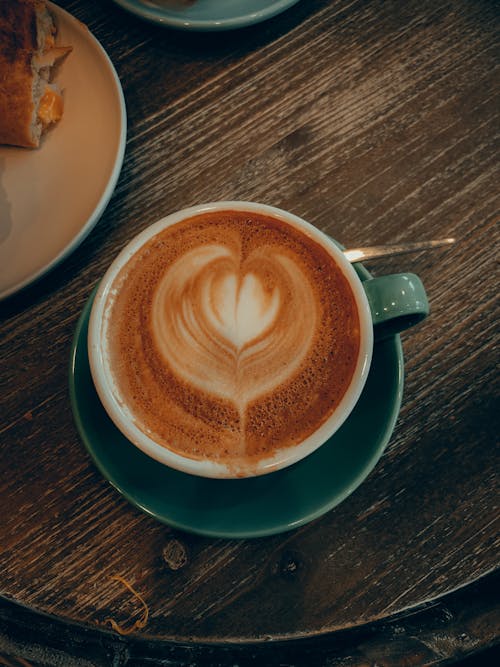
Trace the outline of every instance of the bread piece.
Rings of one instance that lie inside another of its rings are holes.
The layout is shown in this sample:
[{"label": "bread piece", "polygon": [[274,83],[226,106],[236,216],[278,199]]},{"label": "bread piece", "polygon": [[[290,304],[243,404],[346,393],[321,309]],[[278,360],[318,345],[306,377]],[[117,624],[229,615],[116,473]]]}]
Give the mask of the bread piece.
[{"label": "bread piece", "polygon": [[55,46],[56,26],[44,0],[0,0],[0,143],[33,148],[39,146],[41,134],[50,126],[61,118],[63,111],[62,97],[57,87],[51,80],[56,65],[72,50],[70,46]]}]

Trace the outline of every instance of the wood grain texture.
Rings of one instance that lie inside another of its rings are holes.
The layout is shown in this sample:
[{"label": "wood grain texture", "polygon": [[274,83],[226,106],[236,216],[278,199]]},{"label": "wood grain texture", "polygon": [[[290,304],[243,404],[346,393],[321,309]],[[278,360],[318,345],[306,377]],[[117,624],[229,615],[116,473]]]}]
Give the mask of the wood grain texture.
[{"label": "wood grain texture", "polygon": [[248,644],[183,644],[133,637],[125,643],[108,633],[42,616],[30,610],[17,608],[13,614],[12,603],[0,600],[0,664],[4,667],[43,667],[47,665],[63,665],[69,667],[142,667],[147,664],[161,667],[217,667],[225,665],[280,667],[287,665],[338,667],[376,666],[393,667],[410,667],[416,665],[458,664],[462,667],[483,667],[496,664],[500,652],[495,644],[498,577],[497,573],[471,585],[392,618],[351,629],[302,640],[263,642]]},{"label": "wood grain texture", "polygon": [[[112,58],[124,87],[129,123],[125,162],[115,193],[97,227],[73,255],[34,286],[1,304],[0,355],[0,592],[6,599],[92,629],[107,628],[106,617],[125,623],[141,607],[110,575],[124,575],[147,601],[151,616],[140,636],[149,641],[234,642],[312,638],[375,623],[473,582],[498,568],[498,442],[497,253],[499,210],[499,8],[495,2],[304,0],[277,18],[237,33],[195,34],[176,32],[142,22],[108,1],[62,0],[58,3],[88,25]],[[377,274],[409,269],[421,275],[433,310],[427,321],[403,338],[406,372],[403,405],[394,436],[378,467],[349,499],[322,518],[289,534],[250,541],[216,540],[178,533],[134,509],[98,474],[79,440],[69,406],[67,379],[70,345],[78,316],[90,292],[120,248],[140,230],[178,208],[219,199],[246,199],[279,206],[302,216],[348,246],[452,236],[460,240],[453,249],[377,261],[370,268]],[[479,645],[498,639],[499,612],[490,604],[487,623],[497,626]]]}]

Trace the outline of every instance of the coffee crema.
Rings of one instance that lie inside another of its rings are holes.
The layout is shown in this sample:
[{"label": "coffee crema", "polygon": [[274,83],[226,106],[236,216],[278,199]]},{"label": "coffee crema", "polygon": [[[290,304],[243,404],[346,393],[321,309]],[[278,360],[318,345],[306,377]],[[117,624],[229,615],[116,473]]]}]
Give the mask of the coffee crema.
[{"label": "coffee crema", "polygon": [[347,390],[356,367],[360,347],[359,318],[355,299],[347,279],[327,250],[304,231],[269,215],[237,210],[202,213],[163,229],[136,252],[113,281],[107,319],[107,347],[110,352],[110,366],[120,402],[127,405],[138,428],[159,444],[189,459],[207,459],[238,468],[275,455],[278,450],[299,444],[311,435],[332,415]]}]

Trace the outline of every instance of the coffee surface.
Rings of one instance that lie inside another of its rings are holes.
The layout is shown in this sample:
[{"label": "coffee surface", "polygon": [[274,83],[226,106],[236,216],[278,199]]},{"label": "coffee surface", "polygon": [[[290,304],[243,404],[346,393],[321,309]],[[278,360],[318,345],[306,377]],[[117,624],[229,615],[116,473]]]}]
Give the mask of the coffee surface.
[{"label": "coffee surface", "polygon": [[114,281],[107,331],[111,368],[121,401],[128,405],[138,427],[160,444],[188,458],[213,460],[230,465],[249,465],[305,440],[327,420],[343,397],[354,372],[359,352],[359,318],[351,287],[334,260],[319,243],[291,225],[274,218],[252,212],[226,211],[198,215],[162,230],[131,258]]}]

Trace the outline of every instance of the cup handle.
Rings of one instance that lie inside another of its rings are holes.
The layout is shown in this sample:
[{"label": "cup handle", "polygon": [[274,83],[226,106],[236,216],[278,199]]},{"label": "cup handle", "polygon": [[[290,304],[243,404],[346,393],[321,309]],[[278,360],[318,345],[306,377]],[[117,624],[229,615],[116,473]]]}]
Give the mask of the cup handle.
[{"label": "cup handle", "polygon": [[371,309],[375,339],[379,340],[403,331],[421,322],[429,313],[429,306],[425,289],[419,277],[411,273],[402,273],[389,275],[368,279],[362,283]]}]

